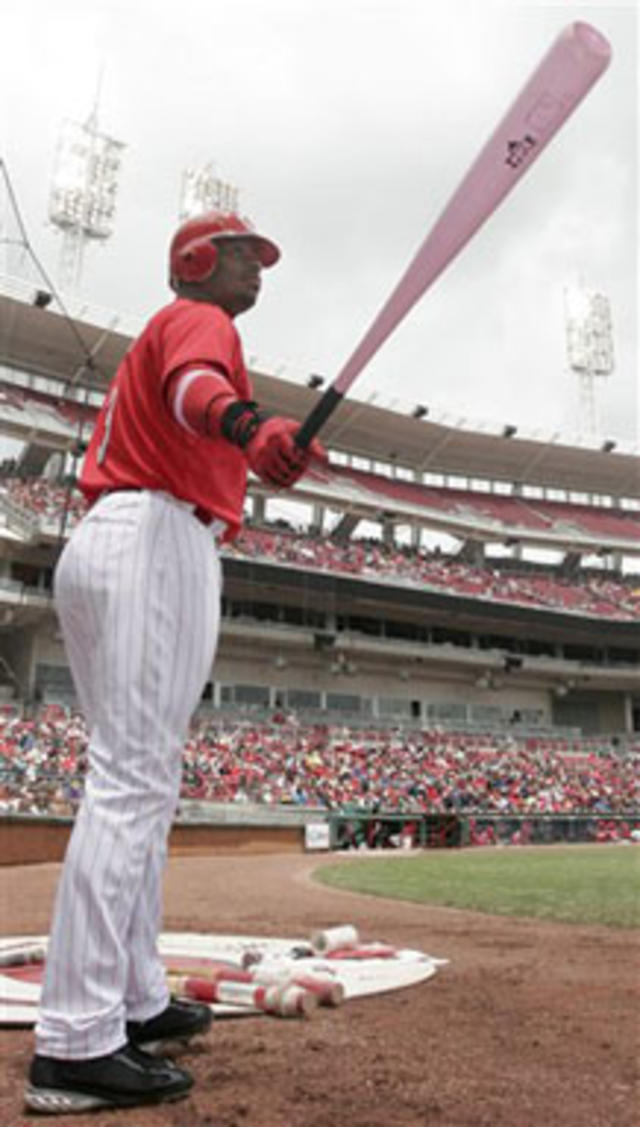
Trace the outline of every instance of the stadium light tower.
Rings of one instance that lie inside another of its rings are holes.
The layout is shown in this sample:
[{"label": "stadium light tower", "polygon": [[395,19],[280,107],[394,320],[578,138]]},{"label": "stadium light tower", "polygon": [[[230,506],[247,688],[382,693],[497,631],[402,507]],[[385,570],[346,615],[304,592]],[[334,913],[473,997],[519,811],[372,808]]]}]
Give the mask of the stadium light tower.
[{"label": "stadium light tower", "polygon": [[201,168],[186,168],[182,175],[179,218],[181,222],[210,210],[231,211],[237,212],[239,193],[237,187],[220,179],[216,174],[212,162]]},{"label": "stadium light tower", "polygon": [[567,351],[569,366],[579,376],[581,421],[588,435],[595,436],[598,431],[598,422],[595,389],[596,379],[612,375],[614,365],[612,323],[609,299],[604,294],[579,287],[566,287],[565,292],[565,316]]},{"label": "stadium light tower", "polygon": [[97,103],[85,124],[67,120],[63,124],[58,142],[49,202],[49,220],[62,232],[62,239],[59,270],[61,286],[71,292],[76,291],[80,285],[85,249],[88,242],[108,239],[113,232],[119,176],[124,144],[98,131]]}]

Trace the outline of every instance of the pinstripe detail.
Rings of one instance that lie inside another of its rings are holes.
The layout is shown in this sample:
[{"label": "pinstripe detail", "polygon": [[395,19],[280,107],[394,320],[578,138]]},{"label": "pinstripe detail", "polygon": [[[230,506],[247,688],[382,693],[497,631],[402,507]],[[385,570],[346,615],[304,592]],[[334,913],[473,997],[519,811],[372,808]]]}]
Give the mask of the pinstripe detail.
[{"label": "pinstripe detail", "polygon": [[74,1059],[103,1055],[123,1045],[125,1019],[145,1020],[163,1008],[169,995],[156,947],[161,921],[161,896],[167,837],[179,794],[182,750],[191,716],[212,667],[219,626],[219,563],[211,533],[193,517],[189,507],[161,493],[114,493],[100,500],[76,529],[59,562],[55,580],[56,604],[74,679],[89,728],[89,766],[83,803],[77,816],[57,894],[36,1036],[37,1053]]}]

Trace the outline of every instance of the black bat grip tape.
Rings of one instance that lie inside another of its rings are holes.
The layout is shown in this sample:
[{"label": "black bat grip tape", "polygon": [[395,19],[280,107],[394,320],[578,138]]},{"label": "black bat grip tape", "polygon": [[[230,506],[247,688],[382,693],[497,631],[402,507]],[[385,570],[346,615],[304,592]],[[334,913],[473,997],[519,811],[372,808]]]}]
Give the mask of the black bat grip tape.
[{"label": "black bat grip tape", "polygon": [[295,438],[296,444],[301,448],[307,448],[312,440],[342,400],[343,395],[330,386],[316,404],[302,424]]}]

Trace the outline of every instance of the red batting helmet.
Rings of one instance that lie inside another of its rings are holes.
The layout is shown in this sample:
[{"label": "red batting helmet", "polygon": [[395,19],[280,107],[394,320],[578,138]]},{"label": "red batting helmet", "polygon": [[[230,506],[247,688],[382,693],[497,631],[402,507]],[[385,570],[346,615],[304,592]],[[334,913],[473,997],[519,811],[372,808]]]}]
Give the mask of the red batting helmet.
[{"label": "red batting helmet", "polygon": [[200,282],[206,280],[214,270],[217,258],[216,240],[243,238],[254,242],[262,267],[269,267],[275,264],[281,255],[279,249],[274,243],[255,232],[250,222],[234,213],[211,211],[182,223],[174,235],[170,247],[170,281]]}]

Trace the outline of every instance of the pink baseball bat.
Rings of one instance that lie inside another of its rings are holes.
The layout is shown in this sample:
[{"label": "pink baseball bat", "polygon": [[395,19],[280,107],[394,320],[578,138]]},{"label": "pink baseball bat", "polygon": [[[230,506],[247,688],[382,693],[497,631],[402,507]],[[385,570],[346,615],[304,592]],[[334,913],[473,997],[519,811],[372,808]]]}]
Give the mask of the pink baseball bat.
[{"label": "pink baseball bat", "polygon": [[434,282],[530,167],[605,70],[610,62],[611,50],[609,43],[599,31],[585,22],[575,22],[566,27],[557,38],[485,145],[423,242],[402,277],[350,357],[303,423],[296,439],[298,446],[305,447],[336,408],[361,371],[422,295]]}]

